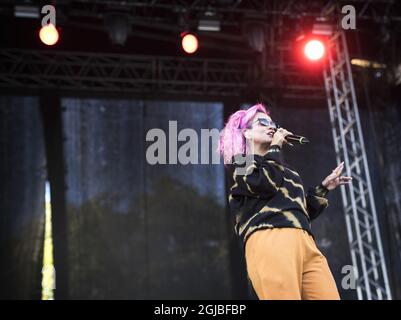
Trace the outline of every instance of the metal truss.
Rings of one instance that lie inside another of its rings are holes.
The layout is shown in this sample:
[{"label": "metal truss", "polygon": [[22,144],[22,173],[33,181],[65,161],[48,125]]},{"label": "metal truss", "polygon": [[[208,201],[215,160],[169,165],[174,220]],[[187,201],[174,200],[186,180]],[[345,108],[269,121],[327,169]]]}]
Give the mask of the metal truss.
[{"label": "metal truss", "polygon": [[[203,0],[134,0],[130,1],[110,0],[58,0],[57,9],[65,12],[71,17],[77,16],[101,18],[104,14],[113,10],[125,11],[135,18],[149,18],[149,24],[165,21],[171,23],[172,15],[182,15],[190,12],[195,18],[207,11],[225,15],[221,21],[222,25],[238,24],[241,20],[238,15],[251,17],[260,16],[269,17],[273,16],[310,17],[321,17],[323,12],[337,19],[343,17],[340,8],[345,5],[352,5],[356,8],[357,20],[371,20],[379,22],[401,21],[401,16],[391,9],[396,0],[335,0],[313,1],[287,0],[248,0],[244,1],[238,0],[226,1],[220,5],[219,1]],[[22,3],[18,0],[3,0],[0,6],[0,14],[13,14],[13,5]]]},{"label": "metal truss", "polygon": [[356,288],[359,299],[378,300],[391,299],[391,295],[378,221],[370,177],[358,108],[345,35],[343,31],[336,31],[329,41],[329,53],[328,62],[324,72],[324,78],[334,143],[338,164],[344,159],[347,175],[353,177],[353,182],[345,188],[341,186],[341,191],[352,261],[356,278]]},{"label": "metal truss", "polygon": [[281,87],[263,75],[256,65],[248,60],[204,59],[127,55],[117,54],[46,51],[11,49],[0,49],[0,87],[13,88],[20,88],[74,90],[109,92],[122,92],[146,94],[181,94],[211,96],[239,96],[246,93],[248,89],[255,86],[262,91],[267,90],[282,89],[286,96],[301,97],[324,98],[324,91],[320,82],[313,78],[303,77],[290,69],[283,72],[283,79]]},{"label": "metal truss", "polygon": [[[202,45],[212,52],[232,51],[239,60],[195,59],[191,58],[100,54],[72,52],[35,51],[31,50],[22,51],[7,49],[0,50],[0,86],[37,88],[42,87],[78,90],[117,91],[148,93],[161,93],[229,96],[242,94],[251,87],[266,91],[269,96],[277,92],[284,97],[321,99],[325,96],[322,87],[322,79],[313,75],[305,76],[305,72],[296,69],[290,58],[283,58],[283,51],[278,48],[294,41],[287,30],[285,17],[298,19],[313,16],[320,17],[324,16],[332,20],[341,16],[340,4],[351,4],[356,7],[358,18],[385,17],[389,22],[393,0],[378,0],[364,1],[360,0],[342,1],[327,0],[323,1],[275,0],[270,1],[254,0],[244,1],[236,0],[223,2],[202,0],[140,0],[136,1],[98,0],[59,0],[57,4],[57,18],[61,25],[105,31],[102,20],[107,13],[115,11],[129,13],[134,27],[130,32],[131,36],[143,39],[175,43],[179,34],[183,29],[182,20],[192,28],[202,13],[209,10],[215,11],[221,18],[221,24],[228,26],[217,33],[203,34]],[[246,36],[242,35],[241,26],[246,19],[262,19],[265,23],[265,43],[264,62],[257,65],[254,61],[242,59],[244,57],[253,57],[253,53],[246,43]],[[15,0],[4,0],[0,6],[0,14],[13,14],[13,5],[20,2]]]},{"label": "metal truss", "polygon": [[355,7],[358,19],[364,19],[373,20],[379,22],[395,20],[401,21],[401,17],[396,15],[390,9],[396,0],[336,0],[314,1],[286,0],[275,0],[271,1],[259,0],[251,0],[243,1],[239,0],[225,1],[225,4],[221,4],[217,1],[203,0],[191,0],[187,1],[179,0],[149,0],[127,1],[120,5],[119,1],[107,0],[69,0],[67,1],[58,1],[58,6],[78,4],[88,12],[94,14],[97,12],[96,7],[102,6],[132,8],[137,11],[146,10],[146,14],[152,14],[152,9],[160,17],[161,10],[179,13],[187,12],[196,13],[203,13],[207,11],[213,11],[217,13],[239,13],[252,16],[256,14],[258,15],[297,16],[309,16],[320,17],[322,12],[326,10],[336,17],[342,17],[341,10],[327,10],[331,8],[337,8],[347,5],[352,5]]},{"label": "metal truss", "polygon": [[101,91],[119,91],[149,93],[161,92],[168,93],[185,93],[219,95],[230,95],[235,91],[245,87],[253,72],[251,63],[244,61],[186,59],[108,54],[45,51],[5,49],[0,51],[0,87],[49,88]]}]

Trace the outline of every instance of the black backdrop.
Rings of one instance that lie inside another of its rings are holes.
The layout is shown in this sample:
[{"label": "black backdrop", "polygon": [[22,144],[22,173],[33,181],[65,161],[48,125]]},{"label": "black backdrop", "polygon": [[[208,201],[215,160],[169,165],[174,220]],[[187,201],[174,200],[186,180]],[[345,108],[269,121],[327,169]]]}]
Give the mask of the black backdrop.
[{"label": "black backdrop", "polygon": [[8,298],[21,299],[38,299],[41,295],[40,283],[41,279],[43,233],[45,194],[46,166],[43,133],[38,99],[34,97],[14,97],[0,96],[0,213],[0,284],[0,295],[2,299]]}]

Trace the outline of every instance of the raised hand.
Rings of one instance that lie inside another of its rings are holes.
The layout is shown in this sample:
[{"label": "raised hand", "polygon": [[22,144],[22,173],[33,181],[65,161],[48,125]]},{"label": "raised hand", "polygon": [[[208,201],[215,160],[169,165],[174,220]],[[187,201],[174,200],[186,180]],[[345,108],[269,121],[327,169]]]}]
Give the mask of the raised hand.
[{"label": "raised hand", "polygon": [[329,175],[323,180],[322,185],[328,189],[329,190],[333,190],[340,185],[348,184],[352,181],[352,177],[345,176],[341,176],[341,172],[343,171],[344,166],[344,162],[341,163],[341,164],[334,169],[330,175]]}]

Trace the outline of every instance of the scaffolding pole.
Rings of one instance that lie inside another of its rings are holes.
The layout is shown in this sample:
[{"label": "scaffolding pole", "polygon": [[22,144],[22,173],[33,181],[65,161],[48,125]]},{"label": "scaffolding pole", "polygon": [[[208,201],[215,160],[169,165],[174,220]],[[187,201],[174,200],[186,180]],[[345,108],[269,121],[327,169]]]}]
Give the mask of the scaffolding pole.
[{"label": "scaffolding pole", "polygon": [[355,279],[356,289],[359,300],[391,300],[391,295],[376,210],[366,153],[352,75],[345,34],[343,30],[336,30],[329,40],[328,61],[323,73],[337,162],[344,161],[347,175],[353,178],[352,183],[346,186],[341,186],[341,192],[346,222],[348,239],[349,243]]}]

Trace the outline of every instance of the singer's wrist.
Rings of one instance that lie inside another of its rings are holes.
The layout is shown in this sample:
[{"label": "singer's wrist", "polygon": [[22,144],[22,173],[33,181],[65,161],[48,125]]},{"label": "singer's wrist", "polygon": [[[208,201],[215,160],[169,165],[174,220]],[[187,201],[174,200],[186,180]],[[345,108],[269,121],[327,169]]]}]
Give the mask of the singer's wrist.
[{"label": "singer's wrist", "polygon": [[265,158],[270,159],[268,160],[280,161],[280,156],[281,146],[280,146],[276,144],[271,144],[268,149],[266,155],[265,153]]},{"label": "singer's wrist", "polygon": [[318,186],[316,186],[315,190],[315,194],[321,197],[326,197],[329,191],[329,189],[325,186],[323,182]]},{"label": "singer's wrist", "polygon": [[282,146],[278,144],[273,144],[273,143],[269,146],[268,151],[273,150],[275,151],[276,150],[280,151],[282,147]]},{"label": "singer's wrist", "polygon": [[281,148],[282,148],[283,142],[285,141],[281,140],[281,141],[277,139],[276,141],[273,137],[273,139],[271,143],[270,147],[273,146],[277,146]]}]

